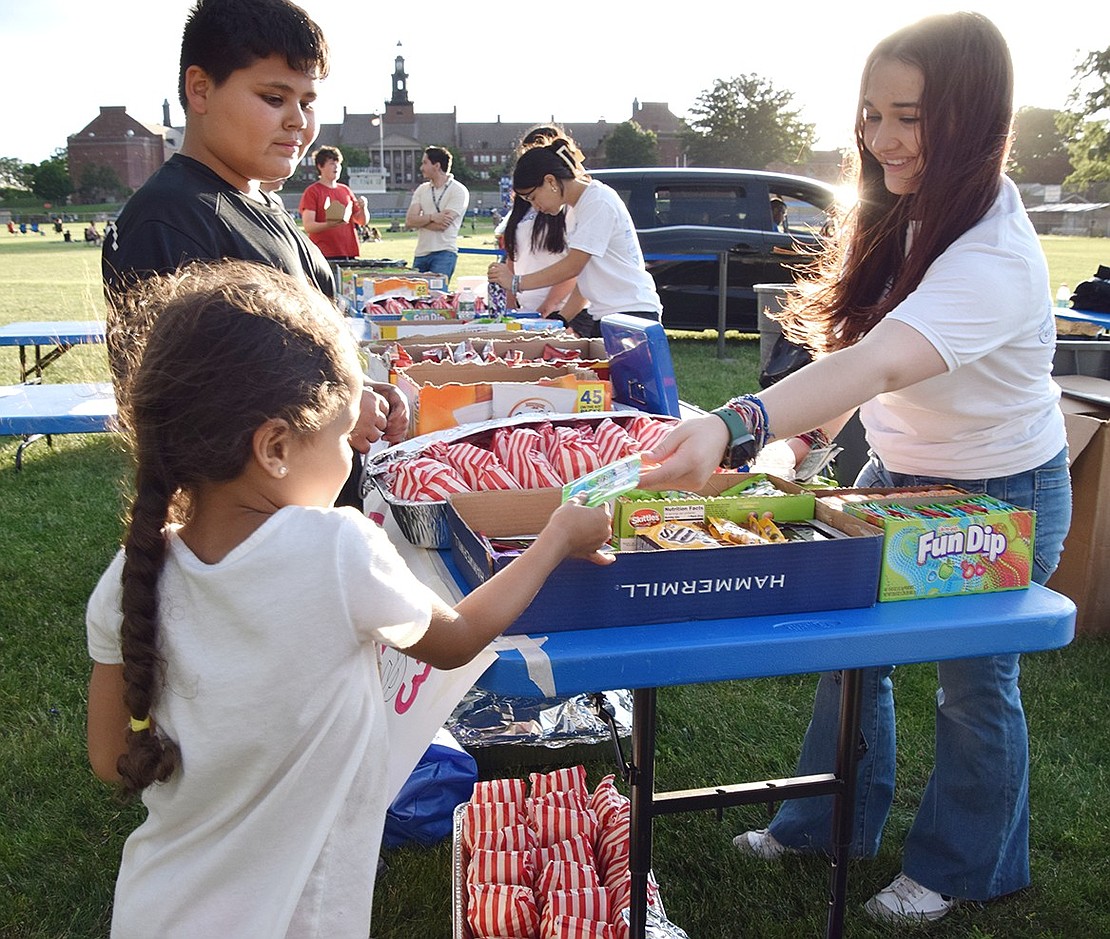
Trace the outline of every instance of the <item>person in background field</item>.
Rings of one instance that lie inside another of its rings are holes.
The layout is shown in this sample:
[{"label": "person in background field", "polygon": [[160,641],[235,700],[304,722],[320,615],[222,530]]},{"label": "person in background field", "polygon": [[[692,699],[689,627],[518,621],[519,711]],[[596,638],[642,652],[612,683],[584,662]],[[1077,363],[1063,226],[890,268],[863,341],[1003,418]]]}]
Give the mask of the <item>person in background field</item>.
[{"label": "person in background field", "polygon": [[495,263],[488,267],[488,278],[511,293],[551,286],[577,277],[577,285],[563,305],[568,311],[583,310],[567,323],[583,339],[601,336],[600,320],[611,313],[627,313],[658,321],[663,309],[650,274],[646,271],[636,232],[624,202],[614,190],[586,174],[576,147],[567,139],[559,138],[528,150],[519,157],[512,177],[515,195],[548,216],[566,212],[567,256],[541,270],[523,275],[513,273],[507,264]]},{"label": "person in background field", "polygon": [[614,559],[602,550],[612,533],[607,508],[565,503],[522,557],[451,609],[413,576],[380,527],[350,508],[331,508],[350,467],[349,435],[358,417],[363,375],[354,341],[334,305],[302,281],[260,264],[222,262],[151,280],[131,298],[157,312],[124,405],[136,463],[135,490],[124,545],[100,580],[87,606],[88,648],[94,663],[88,697],[88,750],[96,775],[142,797],[149,814],[126,842],[115,892],[111,935],[118,938],[163,936],[367,939],[378,848],[384,824],[389,753],[376,648],[383,643],[445,670],[465,664],[518,617],[562,559],[582,556],[602,565]]},{"label": "person in background field", "polygon": [[421,164],[421,171],[426,181],[416,188],[406,215],[406,227],[418,230],[417,243],[413,265],[417,271],[444,274],[449,281],[456,267],[458,252],[458,233],[469,204],[469,191],[450,174],[452,155],[442,147],[431,146],[425,149]]},{"label": "person in background field", "polygon": [[[891,35],[874,48],[863,71],[857,117],[858,203],[830,247],[821,276],[801,289],[782,316],[785,335],[816,350],[820,358],[760,394],[735,399],[719,411],[680,424],[650,456],[662,462],[640,480],[647,489],[696,488],[725,457],[730,466],[744,461],[774,434],[801,455],[821,432],[834,435],[858,406],[872,455],[855,485],[890,487],[949,484],[994,496],[1037,513],[1033,580],[1043,585],[1058,563],[1071,512],[1067,451],[1058,388],[1051,378],[1055,333],[1045,258],[1014,184],[1003,175],[1010,142],[1013,76],[1009,51],[997,28],[980,14],[960,13],[928,17]],[[1030,884],[1028,735],[1018,682],[1018,654],[938,662],[935,764],[903,848],[901,872],[865,905],[874,918],[903,923],[938,920],[963,900],[986,902]],[[875,857],[894,794],[895,761],[892,667],[865,669],[862,699],[863,752],[857,782],[853,855]],[[786,801],[766,829],[741,833],[733,842],[747,856],[771,861],[788,853],[830,851],[832,797]],[[798,765],[799,776],[832,771],[839,705],[839,672],[822,676]]]},{"label": "person in background field", "polygon": [[[318,148],[313,157],[320,179],[305,189],[299,205],[304,230],[327,260],[351,260],[359,257],[358,227],[368,222],[368,206],[365,197],[357,196],[344,184],[338,182],[342,166],[342,155],[338,149],[326,146]],[[342,206],[342,214],[337,214],[336,206]]]},{"label": "person in background field", "polygon": [[[335,291],[330,267],[272,191],[293,174],[317,134],[315,106],[318,83],[328,74],[329,50],[323,33],[301,8],[286,0],[199,0],[190,14],[182,36],[178,90],[187,119],[182,146],[129,200],[118,217],[116,234],[102,249],[102,272],[108,309],[106,337],[109,359],[118,399],[126,394],[130,346],[140,342],[149,321],[126,302],[126,294],[146,277],[175,270],[187,260],[243,259],[276,266],[331,297]],[[360,420],[353,431],[352,445],[363,454],[380,438],[397,443],[407,431],[408,415],[404,399],[390,383],[366,383]],[[360,460],[355,459],[343,504],[359,505]]]},{"label": "person in background field", "polygon": [[[515,196],[510,212],[495,230],[506,253],[508,267],[511,275],[523,275],[544,269],[565,257],[568,250],[566,240],[566,217],[564,213],[551,215],[539,212],[525,199]],[[540,313],[544,318],[572,319],[580,310],[568,311],[569,316],[562,316],[563,307],[576,285],[573,277],[552,286],[506,295],[509,307]],[[534,146],[543,146],[560,137],[574,143],[562,128],[552,125],[537,125],[523,135],[517,156]],[[581,155],[575,146],[576,157],[581,161]]]}]

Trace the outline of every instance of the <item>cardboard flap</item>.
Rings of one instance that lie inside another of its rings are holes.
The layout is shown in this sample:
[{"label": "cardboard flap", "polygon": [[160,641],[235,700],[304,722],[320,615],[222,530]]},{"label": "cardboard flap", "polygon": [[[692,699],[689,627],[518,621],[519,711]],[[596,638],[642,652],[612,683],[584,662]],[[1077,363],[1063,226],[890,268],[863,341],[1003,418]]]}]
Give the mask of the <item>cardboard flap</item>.
[{"label": "cardboard flap", "polygon": [[[1064,414],[1065,427],[1069,453],[1069,460],[1073,463],[1090,443],[1106,421],[1093,414],[1086,413],[1087,409],[1074,402],[1069,402],[1065,399],[1060,402]],[[1071,406],[1076,406],[1076,411],[1072,411]]]}]

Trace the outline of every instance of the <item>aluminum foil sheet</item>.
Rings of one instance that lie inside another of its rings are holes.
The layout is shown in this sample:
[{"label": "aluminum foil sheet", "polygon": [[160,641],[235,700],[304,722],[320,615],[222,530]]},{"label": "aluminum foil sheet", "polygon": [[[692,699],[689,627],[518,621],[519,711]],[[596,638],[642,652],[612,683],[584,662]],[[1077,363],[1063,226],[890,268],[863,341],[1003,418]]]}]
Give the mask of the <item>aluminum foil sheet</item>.
[{"label": "aluminum foil sheet", "polygon": [[[497,695],[474,687],[469,691],[444,725],[464,748],[509,744],[540,746],[555,748],[576,744],[588,744],[609,741],[611,737],[608,725],[598,717],[591,696],[583,694],[568,698],[536,699]],[[629,690],[608,691],[601,695],[606,709],[614,719],[620,737],[630,737],[632,721],[632,696]]]}]

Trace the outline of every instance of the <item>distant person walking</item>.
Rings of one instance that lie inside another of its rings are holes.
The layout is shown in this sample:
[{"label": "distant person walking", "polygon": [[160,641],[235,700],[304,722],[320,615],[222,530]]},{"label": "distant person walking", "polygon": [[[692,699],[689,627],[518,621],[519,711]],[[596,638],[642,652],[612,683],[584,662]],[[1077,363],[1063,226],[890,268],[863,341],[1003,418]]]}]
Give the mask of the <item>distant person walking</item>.
[{"label": "distant person walking", "polygon": [[459,230],[469,204],[469,192],[450,172],[452,156],[445,148],[432,146],[425,149],[421,165],[421,171],[426,181],[415,190],[405,220],[406,226],[419,231],[413,265],[417,271],[443,274],[450,280],[455,270],[458,250],[457,242]]}]

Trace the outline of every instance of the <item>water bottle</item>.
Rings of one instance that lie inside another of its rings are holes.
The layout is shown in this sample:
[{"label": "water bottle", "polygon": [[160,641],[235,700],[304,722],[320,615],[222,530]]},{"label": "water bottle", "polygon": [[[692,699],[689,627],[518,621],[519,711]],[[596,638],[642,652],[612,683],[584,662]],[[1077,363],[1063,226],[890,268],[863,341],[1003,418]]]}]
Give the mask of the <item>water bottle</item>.
[{"label": "water bottle", "polygon": [[473,320],[476,315],[476,297],[474,291],[470,286],[466,286],[462,290],[459,295],[457,303],[457,316],[460,321],[466,321]]},{"label": "water bottle", "polygon": [[491,316],[500,317],[505,315],[506,311],[506,298],[505,289],[499,284],[494,282],[490,282],[487,287],[488,308]]},{"label": "water bottle", "polygon": [[1058,308],[1067,308],[1070,303],[1071,292],[1069,287],[1065,284],[1061,284],[1058,289],[1055,296],[1055,306]]}]

